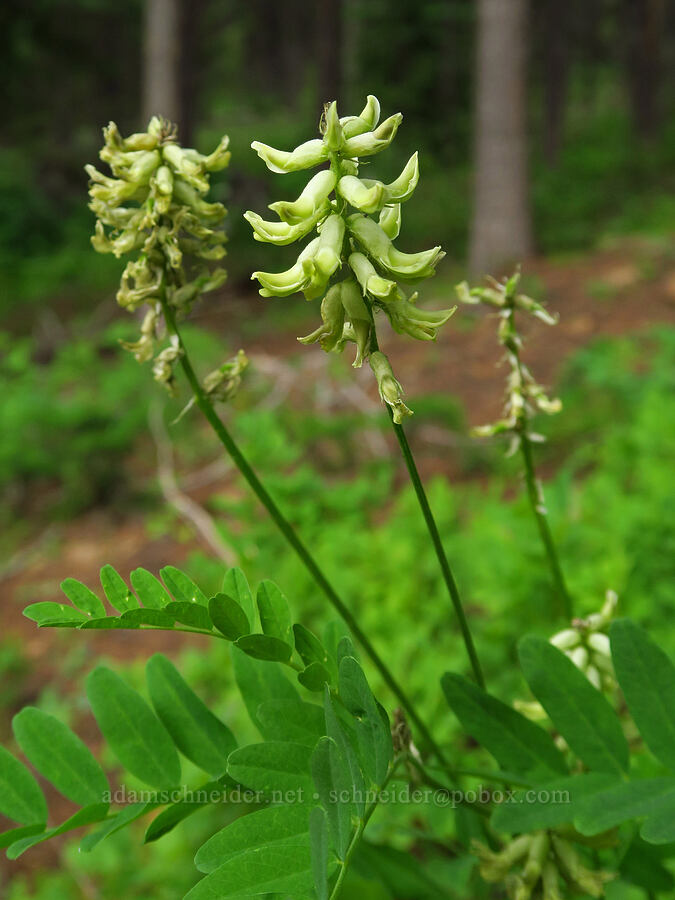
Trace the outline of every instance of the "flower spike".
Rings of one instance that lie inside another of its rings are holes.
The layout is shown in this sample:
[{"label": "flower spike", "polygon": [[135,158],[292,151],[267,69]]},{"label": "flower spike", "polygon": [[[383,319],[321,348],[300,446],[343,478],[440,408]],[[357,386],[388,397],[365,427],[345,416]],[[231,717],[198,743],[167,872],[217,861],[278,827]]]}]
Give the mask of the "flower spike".
[{"label": "flower spike", "polygon": [[[408,298],[398,283],[431,277],[444,254],[439,246],[417,253],[404,253],[393,246],[401,228],[401,204],[411,197],[419,180],[418,154],[414,152],[397,178],[390,183],[359,177],[360,159],[384,151],[394,139],[403,117],[399,112],[379,123],[380,103],[370,94],[360,115],[339,117],[336,102],[326,103],[319,125],[320,136],[288,152],[275,150],[257,141],[251,145],[272,171],[285,173],[330,163],[313,175],[296,201],[277,201],[268,206],[281,220],[271,222],[250,211],[245,214],[258,241],[284,245],[316,232],[290,269],[280,273],[254,272],[262,297],[285,296],[301,291],[308,300],[321,297],[321,326],[299,340],[304,344],[317,343],[326,351],[342,352],[348,342],[356,344],[356,368],[377,351],[375,314],[384,311],[396,333],[426,341],[435,339],[439,328],[451,317],[453,309],[430,312],[415,306],[416,295]],[[393,409],[397,424],[409,413],[402,400],[400,386],[379,355],[374,370],[382,400]],[[346,277],[336,274],[346,268]]]}]

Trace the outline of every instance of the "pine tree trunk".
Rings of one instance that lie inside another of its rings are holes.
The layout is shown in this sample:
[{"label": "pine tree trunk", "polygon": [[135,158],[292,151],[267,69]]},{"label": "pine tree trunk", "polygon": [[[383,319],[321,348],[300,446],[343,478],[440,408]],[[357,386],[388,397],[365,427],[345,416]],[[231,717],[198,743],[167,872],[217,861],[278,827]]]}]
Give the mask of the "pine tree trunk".
[{"label": "pine tree trunk", "polygon": [[342,15],[342,0],[319,0],[316,4],[316,32],[318,100],[320,105],[333,100],[342,101],[341,95],[343,83],[342,62],[342,34],[343,30]]},{"label": "pine tree trunk", "polygon": [[179,124],[180,114],[179,70],[180,48],[180,0],[146,0],[145,18],[144,49],[143,113],[145,124],[154,115],[159,115]]},{"label": "pine tree trunk", "polygon": [[532,237],[528,190],[526,91],[527,26],[528,0],[478,0],[478,33],[475,138],[474,205],[470,242],[470,269],[477,274],[482,274],[494,268],[527,256],[532,253]]}]

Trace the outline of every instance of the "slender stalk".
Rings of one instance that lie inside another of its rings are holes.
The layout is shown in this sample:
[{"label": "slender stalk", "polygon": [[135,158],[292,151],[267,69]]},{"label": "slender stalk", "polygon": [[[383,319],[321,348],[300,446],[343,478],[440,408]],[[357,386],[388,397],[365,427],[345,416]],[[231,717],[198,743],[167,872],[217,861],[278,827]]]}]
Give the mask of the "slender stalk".
[{"label": "slender stalk", "polygon": [[[485,681],[456,582],[449,564],[435,519],[411,449],[404,431],[403,426],[395,423],[392,410],[387,405],[387,411],[421,509],[447,589],[457,617],[465,646],[476,681],[481,688],[485,688]],[[379,352],[379,346],[372,309],[365,298],[370,310],[372,323],[371,336],[371,352]]]},{"label": "slender stalk", "polygon": [[450,768],[444,754],[407,695],[358,624],[354,616],[337,593],[291,524],[283,514],[222,422],[196,376],[177,325],[174,313],[163,297],[161,303],[168,332],[176,337],[182,351],[180,361],[183,371],[195,398],[196,403],[253,492],[264,507],[287,542],[292,548],[331,604],[345,622],[352,633],[368,655],[386,684],[404,708],[433,753],[445,767]]},{"label": "slender stalk", "polygon": [[525,478],[528,496],[532,510],[544,548],[560,603],[562,613],[566,619],[570,619],[574,616],[571,598],[567,588],[546,514],[542,509],[542,498],[534,467],[532,445],[525,427],[519,431],[520,437],[520,447],[524,465]]}]

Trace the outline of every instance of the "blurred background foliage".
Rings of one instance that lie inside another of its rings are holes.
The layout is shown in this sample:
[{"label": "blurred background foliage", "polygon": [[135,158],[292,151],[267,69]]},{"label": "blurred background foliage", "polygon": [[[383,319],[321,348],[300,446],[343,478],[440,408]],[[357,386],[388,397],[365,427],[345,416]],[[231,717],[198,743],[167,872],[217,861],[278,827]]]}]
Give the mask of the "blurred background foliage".
[{"label": "blurred background foliage", "polygon": [[[294,299],[263,304],[247,283],[251,268],[283,267],[283,253],[254,243],[240,213],[279,198],[279,185],[248,146],[254,138],[285,149],[314,136],[322,101],[337,96],[343,114],[358,112],[367,92],[378,95],[385,115],[400,109],[406,119],[390,152],[376,160],[378,177],[393,178],[414,149],[421,150],[422,178],[404,213],[403,250],[441,242],[450,255],[424,296],[448,306],[482,226],[477,203],[480,75],[478,46],[495,12],[520,14],[525,24],[508,54],[523,57],[524,118],[511,120],[511,138],[525,153],[528,173],[521,198],[533,235],[525,265],[526,289],[562,315],[559,329],[527,335],[535,369],[563,399],[564,413],[538,424],[549,440],[538,452],[551,518],[569,584],[583,614],[599,607],[608,587],[620,593],[620,610],[642,621],[674,653],[675,506],[672,502],[672,458],[675,447],[675,255],[672,242],[675,205],[675,8],[663,0],[366,0],[68,0],[5,0],[0,13],[4,108],[0,147],[0,549],[5,631],[0,639],[0,738],[7,740],[12,713],[29,701],[87,727],[82,675],[104,654],[138,680],[149,643],[36,632],[19,614],[25,602],[57,598],[59,581],[68,574],[93,584],[100,564],[156,569],[173,560],[209,591],[219,584],[225,562],[166,498],[157,463],[158,442],[171,441],[177,485],[209,514],[219,543],[254,581],[265,576],[278,580],[302,622],[318,629],[329,617],[313,586],[239,483],[194,411],[172,425],[187,397],[171,404],[118,342],[137,330],[116,311],[113,297],[121,265],[92,252],[83,165],[97,157],[102,126],[113,118],[125,134],[144,126],[155,101],[172,108],[184,142],[208,151],[224,131],[231,136],[232,166],[215,181],[215,195],[229,206],[229,286],[195,313],[186,336],[202,373],[244,345],[253,360],[243,391],[223,413],[266,481],[407,685],[459,759],[468,751],[432,686],[443,669],[465,670],[464,655],[445,603],[422,521],[390,446],[383,413],[367,377],[355,377],[345,360],[297,348],[294,335],[307,332],[317,309]],[[514,459],[504,458],[504,447],[470,440],[467,427],[495,416],[502,387],[493,324],[462,310],[435,347],[390,346],[416,413],[409,426],[452,564],[458,573],[492,689],[506,701],[524,693],[514,662],[514,642],[526,630],[548,634],[549,581]],[[192,852],[222,809],[199,814],[156,845],[141,847],[142,830],[121,834],[89,858],[68,847],[0,865],[0,893],[12,900],[170,900],[193,883]],[[204,698],[244,735],[248,726],[234,699],[229,659],[217,648],[188,640],[169,648]],[[461,858],[436,860],[464,900],[484,897]],[[397,896],[370,878],[365,863],[353,877],[348,900]],[[376,817],[372,834],[408,848],[415,823],[405,809],[384,834]],[[645,896],[620,879],[607,893],[616,900]],[[456,842],[455,819],[437,811],[440,834]],[[300,190],[304,178],[290,175],[280,183],[286,198]],[[153,102],[150,77],[158,65],[165,93]],[[157,434],[157,408],[166,424]]]}]

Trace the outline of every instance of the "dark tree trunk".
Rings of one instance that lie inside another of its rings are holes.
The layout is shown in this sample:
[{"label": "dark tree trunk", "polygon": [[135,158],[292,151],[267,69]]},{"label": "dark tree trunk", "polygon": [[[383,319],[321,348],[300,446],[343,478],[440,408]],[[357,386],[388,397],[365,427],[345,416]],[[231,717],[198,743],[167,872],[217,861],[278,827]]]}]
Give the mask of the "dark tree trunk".
[{"label": "dark tree trunk", "polygon": [[317,83],[318,99],[320,105],[333,100],[341,101],[343,75],[342,70],[342,34],[343,30],[342,9],[342,0],[319,0],[316,4],[316,16]]},{"label": "dark tree trunk", "polygon": [[180,124],[179,69],[180,49],[180,0],[146,0],[144,35],[143,115],[145,123],[154,115],[161,115],[173,122]]},{"label": "dark tree trunk", "polygon": [[527,0],[478,0],[477,86],[475,124],[474,206],[470,242],[470,268],[474,273],[482,274],[505,263],[516,261],[532,253],[532,242],[528,182],[528,149],[526,117]]},{"label": "dark tree trunk", "polygon": [[557,164],[563,140],[569,68],[569,17],[570,7],[568,3],[557,0],[544,0],[542,29],[544,89],[544,153],[547,163],[552,167]]},{"label": "dark tree trunk", "polygon": [[634,124],[637,134],[645,140],[653,139],[658,132],[661,122],[660,92],[662,60],[662,34],[665,23],[665,0],[623,0],[623,32],[626,38],[625,57],[628,91]]},{"label": "dark tree trunk", "polygon": [[189,4],[184,2],[181,12],[181,47],[179,71],[180,129],[181,141],[187,145],[192,145],[195,123],[199,115],[198,102],[201,84],[198,74],[203,70],[201,52],[202,24],[207,0],[190,0]]}]

